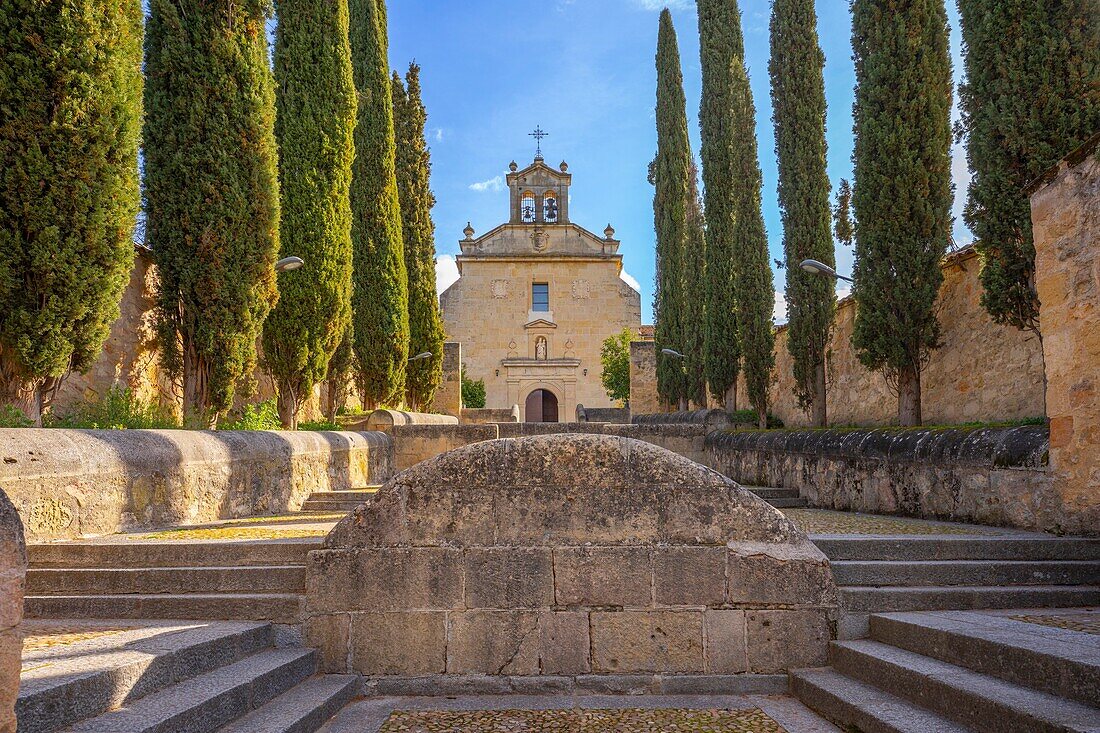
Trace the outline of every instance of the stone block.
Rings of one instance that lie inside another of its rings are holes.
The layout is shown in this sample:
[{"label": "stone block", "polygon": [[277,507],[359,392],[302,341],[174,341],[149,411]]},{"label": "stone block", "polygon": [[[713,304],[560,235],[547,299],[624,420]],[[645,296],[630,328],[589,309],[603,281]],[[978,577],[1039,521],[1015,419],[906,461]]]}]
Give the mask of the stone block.
[{"label": "stone block", "polygon": [[444,673],[446,668],[446,613],[439,611],[425,612],[358,613],[351,616],[351,669],[366,676],[387,675],[413,676]]},{"label": "stone block", "polygon": [[311,552],[307,588],[311,612],[321,612],[353,610],[381,611],[415,609],[419,610],[460,608],[462,603],[462,554],[460,550],[443,548],[380,548],[382,549],[331,550]]},{"label": "stone block", "polygon": [[779,673],[798,668],[824,666],[827,662],[827,648],[832,635],[826,609],[806,609],[745,611],[748,666],[751,673]]},{"label": "stone block", "polygon": [[555,591],[555,603],[562,606],[588,606],[647,607],[652,604],[652,579],[650,549],[645,547],[575,547],[554,549]]},{"label": "stone block", "polygon": [[746,672],[748,668],[746,641],[746,629],[745,610],[706,610],[704,614],[706,673],[711,674],[734,674]]},{"label": "stone block", "polygon": [[717,606],[725,603],[725,547],[659,547],[654,550],[654,590],[657,605]]},{"label": "stone block", "polygon": [[507,548],[469,549],[465,556],[465,607],[470,608],[494,608],[501,609],[550,607],[554,601],[552,554],[549,549]]},{"label": "stone block", "polygon": [[305,646],[319,650],[321,671],[328,674],[345,674],[349,671],[347,667],[351,633],[351,614],[342,613],[312,616],[304,621]]},{"label": "stone block", "polygon": [[539,614],[534,611],[506,611],[471,610],[451,613],[447,667],[448,674],[531,675],[539,674]]},{"label": "stone block", "polygon": [[541,611],[539,618],[541,639],[540,644],[541,672],[545,675],[572,675],[585,674],[591,671],[590,650],[589,617],[587,612],[560,611]]},{"label": "stone block", "polygon": [[783,555],[784,548],[769,549],[770,554],[739,554],[753,550],[742,548],[729,551],[727,559],[727,600],[731,604],[819,605],[835,601],[830,569],[824,557],[812,558],[800,553],[796,555]]},{"label": "stone block", "polygon": [[644,672],[659,673],[702,673],[704,669],[703,658],[703,634],[702,611],[654,611],[595,611],[591,613],[592,663],[594,672],[624,674]]}]

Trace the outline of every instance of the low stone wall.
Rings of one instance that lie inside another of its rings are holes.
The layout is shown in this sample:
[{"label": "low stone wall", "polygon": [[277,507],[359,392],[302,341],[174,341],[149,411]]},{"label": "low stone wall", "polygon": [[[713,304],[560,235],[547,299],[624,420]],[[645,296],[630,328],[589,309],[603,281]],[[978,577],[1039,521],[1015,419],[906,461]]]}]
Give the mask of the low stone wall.
[{"label": "low stone wall", "polygon": [[576,413],[576,422],[602,423],[625,424],[630,424],[631,420],[630,408],[602,408],[586,407],[582,405],[578,405]]},{"label": "low stone wall", "polygon": [[824,664],[837,613],[836,589],[827,560],[790,521],[772,507],[719,474],[665,450],[635,440],[609,436],[557,435],[469,445],[400,474],[331,531],[322,550],[311,551],[307,568],[306,642],[320,650],[326,672],[364,674],[368,692],[379,694],[447,694],[453,691],[566,691],[577,690],[675,692],[784,690],[787,669]]},{"label": "low stone wall", "polygon": [[1048,440],[1045,426],[967,430],[965,429],[910,429],[716,432],[707,437],[708,464],[742,484],[797,488],[817,507],[932,518],[1069,533],[1100,533],[1100,528],[1085,521],[1086,516],[1063,502],[1046,467]]},{"label": "low stone wall", "polygon": [[498,426],[494,424],[487,425],[408,425],[394,427],[394,467],[396,471],[403,471],[423,461],[467,444],[492,440],[499,437]]},{"label": "low stone wall", "polygon": [[23,602],[27,564],[27,556],[23,528],[18,513],[5,493],[0,490],[0,733],[15,733],[17,727],[14,707],[18,694],[21,664],[22,638],[20,627],[23,616]]},{"label": "low stone wall", "polygon": [[392,434],[394,426],[409,425],[457,425],[459,422],[458,418],[451,415],[428,413],[419,413],[385,409],[373,410],[367,417],[364,426],[366,431],[378,431]]},{"label": "low stone wall", "polygon": [[520,423],[520,410],[518,405],[514,405],[510,408],[463,408],[461,412],[461,420],[462,424],[480,425],[502,423]]},{"label": "low stone wall", "polygon": [[635,439],[661,447],[705,465],[707,458],[705,439],[707,427],[699,424],[665,424],[637,425],[606,423],[521,423],[517,425],[499,424],[499,437],[507,438],[570,434],[610,435]]},{"label": "low stone wall", "polygon": [[631,423],[645,425],[688,424],[705,425],[710,431],[728,427],[731,423],[729,413],[721,409],[701,409],[692,411],[682,411],[663,413],[634,414],[631,419]]},{"label": "low stone wall", "polygon": [[237,431],[0,429],[0,489],[6,492],[22,517],[29,540],[38,541],[204,522],[220,519],[297,510],[312,491],[345,489],[386,481],[393,473],[393,442],[382,433]]}]

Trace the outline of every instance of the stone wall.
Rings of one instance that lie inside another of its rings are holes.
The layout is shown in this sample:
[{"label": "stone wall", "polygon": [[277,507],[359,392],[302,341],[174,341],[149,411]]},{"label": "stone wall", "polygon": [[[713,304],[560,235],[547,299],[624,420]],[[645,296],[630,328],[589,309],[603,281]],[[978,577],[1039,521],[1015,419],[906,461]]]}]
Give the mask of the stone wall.
[{"label": "stone wall", "polygon": [[705,438],[707,430],[704,425],[638,425],[607,423],[572,423],[568,424],[523,423],[516,425],[499,424],[499,438],[511,438],[567,434],[608,435],[634,439],[661,447],[700,463],[705,463],[707,456]]},{"label": "stone wall", "polygon": [[362,433],[16,429],[0,429],[0,487],[11,499],[23,520],[29,540],[37,541],[206,522],[214,520],[297,510],[312,491],[347,489],[385,481],[393,474],[393,443],[382,433]]},{"label": "stone wall", "polygon": [[655,342],[651,341],[636,341],[630,343],[630,395],[629,406],[632,414],[645,414],[661,412],[662,409],[657,391],[656,357]]},{"label": "stone wall", "polygon": [[429,413],[419,413],[385,409],[371,411],[365,421],[365,431],[378,431],[392,434],[394,427],[401,425],[424,424],[449,425],[457,425],[459,422],[458,418],[450,415]]},{"label": "stone wall", "polygon": [[461,414],[462,406],[461,383],[462,351],[461,344],[456,342],[445,342],[443,348],[442,381],[433,398],[432,411],[457,417]]},{"label": "stone wall", "polygon": [[836,620],[836,590],[827,560],[790,521],[769,505],[718,474],[664,450],[634,440],[608,436],[558,435],[483,443],[462,448],[399,475],[329,533],[323,550],[311,551],[307,569],[307,643],[320,649],[326,672],[364,674],[369,692],[380,694],[592,690],[626,692],[783,691],[787,669],[823,665]]},{"label": "stone wall", "polygon": [[407,425],[395,427],[393,447],[394,465],[395,471],[402,471],[423,461],[471,443],[493,440],[499,437],[498,426],[494,424],[485,425]]},{"label": "stone wall", "polygon": [[1079,534],[1099,534],[1100,526],[1084,511],[1062,498],[1046,465],[1048,440],[1045,426],[1012,428],[966,429],[911,429],[715,432],[707,437],[708,464],[742,484],[796,488],[816,507],[910,516]]},{"label": "stone wall", "polygon": [[1095,154],[1100,141],[1100,135],[1041,179],[1030,196],[1036,255],[1036,285],[1041,303],[1040,326],[1044,337],[1048,415],[1050,419],[1050,460],[1061,504],[1081,516],[1081,523],[1095,532],[1100,525],[1100,165]]},{"label": "stone wall", "polygon": [[479,425],[499,423],[520,423],[520,409],[517,404],[509,408],[463,408],[460,421],[464,424],[474,424]]},{"label": "stone wall", "polygon": [[18,513],[5,493],[0,490],[0,733],[16,733],[17,727],[14,707],[18,696],[21,664],[22,638],[20,627],[23,617],[23,602],[27,564],[27,556],[23,528]]},{"label": "stone wall", "polygon": [[631,417],[629,408],[624,407],[604,408],[586,407],[582,405],[577,405],[576,421],[578,422],[630,424]]}]

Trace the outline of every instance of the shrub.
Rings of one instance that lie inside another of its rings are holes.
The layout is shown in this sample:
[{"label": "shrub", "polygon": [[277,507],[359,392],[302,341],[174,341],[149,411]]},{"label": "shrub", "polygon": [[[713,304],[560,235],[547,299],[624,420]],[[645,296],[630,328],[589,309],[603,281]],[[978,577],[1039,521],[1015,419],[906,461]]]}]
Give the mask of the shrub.
[{"label": "shrub", "polygon": [[467,377],[466,367],[464,363],[461,369],[461,389],[462,403],[463,407],[476,408],[484,408],[486,405],[486,387],[483,379],[476,380],[472,380]]},{"label": "shrub", "polygon": [[626,327],[620,332],[607,337],[603,342],[601,349],[601,382],[611,400],[624,404],[629,400],[630,394],[629,355],[630,343],[635,337],[635,333]]},{"label": "shrub", "polygon": [[19,428],[32,427],[34,423],[19,409],[12,405],[5,405],[0,408],[0,428]]},{"label": "shrub", "polygon": [[234,419],[220,422],[218,430],[254,431],[278,430],[282,428],[278,413],[277,401],[273,398],[259,403],[246,404]]},{"label": "shrub", "polygon": [[302,422],[298,424],[298,430],[303,431],[339,431],[343,429],[339,424],[324,419],[319,420]]},{"label": "shrub", "polygon": [[65,414],[56,416],[46,416],[46,427],[77,429],[169,429],[181,427],[176,416],[171,408],[142,400],[134,391],[128,388],[113,387],[99,398],[81,402]]}]

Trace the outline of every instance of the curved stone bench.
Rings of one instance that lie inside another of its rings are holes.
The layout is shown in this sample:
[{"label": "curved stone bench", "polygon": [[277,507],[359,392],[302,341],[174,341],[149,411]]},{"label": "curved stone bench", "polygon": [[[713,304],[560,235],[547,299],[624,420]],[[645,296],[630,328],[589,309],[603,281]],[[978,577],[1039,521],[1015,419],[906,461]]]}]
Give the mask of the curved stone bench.
[{"label": "curved stone bench", "polygon": [[780,512],[718,473],[657,446],[624,437],[604,435],[554,435],[483,442],[460,448],[403,471],[331,531],[322,550],[311,552],[307,573],[307,637],[323,653],[328,672],[360,672],[377,693],[576,688],[663,691],[712,689],[718,676],[724,691],[782,689],[787,669],[824,664],[836,613],[836,590],[826,557]]}]

